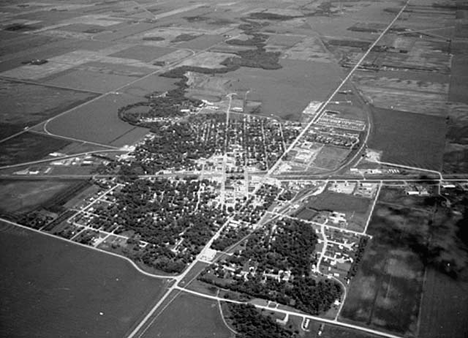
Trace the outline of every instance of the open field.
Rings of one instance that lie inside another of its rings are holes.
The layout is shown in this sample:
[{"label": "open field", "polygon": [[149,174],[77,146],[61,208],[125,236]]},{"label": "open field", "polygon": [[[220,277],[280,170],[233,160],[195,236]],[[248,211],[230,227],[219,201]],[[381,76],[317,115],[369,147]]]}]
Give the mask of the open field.
[{"label": "open field", "polygon": [[78,108],[72,112],[58,117],[47,124],[47,131],[53,134],[88,141],[118,146],[133,143],[145,135],[148,131],[144,128],[140,128],[132,126],[120,120],[117,113],[119,108],[125,105],[142,100],[128,95],[109,94],[83,107]]},{"label": "open field", "polygon": [[29,84],[0,79],[0,100],[2,104],[0,111],[2,118],[0,125],[0,130],[2,138],[6,137],[22,129],[27,126],[32,126],[44,120],[89,100],[95,97],[95,94],[42,86],[39,85]]},{"label": "open field", "polygon": [[206,74],[202,74],[194,72],[187,72],[186,75],[188,79],[187,84],[189,88],[186,92],[186,96],[195,98],[204,99],[211,101],[220,101],[224,98],[227,93],[227,86],[229,80],[210,76]]},{"label": "open field", "polygon": [[139,45],[141,46],[133,46],[126,49],[110,55],[111,56],[121,58],[136,59],[145,62],[149,62],[172,52],[174,49],[162,47],[152,46]]},{"label": "open field", "polygon": [[322,327],[322,333],[320,337],[323,338],[378,338],[379,336],[355,330],[345,328],[338,326],[329,325],[316,323],[312,324],[312,322],[309,326],[310,332],[305,333],[304,338],[315,338],[319,337],[318,332]]},{"label": "open field", "polygon": [[141,275],[126,261],[66,242],[2,223],[0,227],[0,258],[2,269],[0,280],[0,293],[2,300],[2,306],[0,310],[0,335],[4,337],[123,337],[136,321],[140,320],[162,293],[164,286],[164,281]]},{"label": "open field", "polygon": [[4,212],[20,214],[34,209],[54,197],[54,196],[72,186],[77,181],[47,181],[43,180],[39,181],[34,181],[30,180],[24,181],[10,181],[0,180],[0,210]]},{"label": "open field", "polygon": [[[387,187],[383,186],[380,192],[379,197],[379,202],[383,203],[387,203],[391,205],[399,205],[403,207],[431,212],[435,211],[434,210],[434,206],[433,199],[429,197],[425,196],[413,196],[407,195],[404,189],[400,187]],[[435,186],[429,186],[430,190],[436,191],[437,187]]]},{"label": "open field", "polygon": [[340,164],[342,164],[349,154],[350,150],[342,148],[335,147],[330,145],[325,145],[320,151],[313,162],[313,165],[319,168],[324,169],[332,170],[338,168]]},{"label": "open field", "polygon": [[280,117],[285,120],[300,120],[302,112],[311,100],[324,101],[330,92],[337,84],[340,80],[340,73],[338,67],[331,64],[315,63],[306,61],[302,61],[281,59],[280,64],[284,67],[277,70],[269,71],[261,69],[243,68],[237,70],[220,76],[231,81],[233,87],[228,87],[235,92],[244,92],[248,91],[247,98],[248,101],[262,101],[261,114],[268,116],[272,114]]},{"label": "open field", "polygon": [[[452,66],[452,76],[450,81],[449,100],[453,102],[458,102],[468,104],[468,97],[466,94],[468,91],[468,47],[466,42],[461,42],[457,43],[454,43],[453,50],[454,55],[452,61],[451,68]],[[459,31],[463,27],[458,27]]]},{"label": "open field", "polygon": [[146,338],[153,337],[176,337],[180,338],[205,337],[221,337],[225,338],[232,337],[232,332],[228,330],[222,320],[217,302],[182,293],[159,315],[142,337]]},{"label": "open field", "polygon": [[423,245],[431,215],[427,213],[405,208],[390,207],[377,204],[368,232],[373,237],[366,251],[357,274],[352,281],[341,316],[344,320],[358,323],[383,330],[410,336],[416,336],[420,301],[424,271],[424,266],[417,251],[417,245]]},{"label": "open field", "polygon": [[32,161],[39,160],[48,155],[49,153],[60,150],[72,142],[65,140],[42,135],[35,133],[25,132],[2,143],[0,150],[0,166],[4,166],[14,164]]},{"label": "open field", "polygon": [[430,338],[463,338],[468,336],[468,327],[465,320],[468,315],[468,283],[465,269],[465,276],[460,280],[455,280],[433,269],[429,269],[427,273],[424,288],[424,294],[422,304],[420,324],[419,337]]},{"label": "open field", "polygon": [[443,160],[443,171],[449,173],[468,173],[468,104],[454,104],[450,106],[445,150]]},{"label": "open field", "polygon": [[370,205],[370,200],[363,198],[350,195],[343,194],[326,191],[319,195],[310,197],[307,206],[313,208],[321,210],[332,210],[340,212],[350,212],[354,211],[357,213],[365,213]]},{"label": "open field", "polygon": [[415,79],[407,79],[380,77],[362,72],[353,77],[359,88],[363,93],[367,101],[377,107],[390,109],[394,108],[401,111],[438,116],[447,116],[447,97],[449,87],[447,82],[423,81]]},{"label": "open field", "polygon": [[368,199],[345,194],[337,193],[326,191],[319,195],[310,197],[306,205],[297,213],[296,217],[307,220],[313,220],[316,215],[317,217],[320,211],[333,211],[343,213],[346,215],[347,224],[346,224],[345,228],[356,231],[363,231],[368,217],[369,217],[370,207],[372,201]]},{"label": "open field", "polygon": [[440,170],[442,163],[442,156],[444,147],[446,123],[445,118],[434,116],[426,116],[422,120],[421,115],[394,110],[374,108],[372,113],[374,126],[368,143],[369,148],[383,151],[381,161],[436,170]]}]

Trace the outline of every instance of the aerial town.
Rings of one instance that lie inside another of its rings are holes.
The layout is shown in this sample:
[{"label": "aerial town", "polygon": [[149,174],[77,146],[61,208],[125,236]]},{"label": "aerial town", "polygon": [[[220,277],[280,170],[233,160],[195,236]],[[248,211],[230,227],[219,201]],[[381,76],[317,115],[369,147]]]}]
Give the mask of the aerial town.
[{"label": "aerial town", "polygon": [[0,337],[148,337],[389,338],[463,338],[468,334],[464,319],[468,313],[468,143],[467,6],[461,1],[258,1],[156,2],[148,1],[10,1],[0,4],[2,47],[0,55],[1,138],[0,157],[0,244],[2,259]]}]

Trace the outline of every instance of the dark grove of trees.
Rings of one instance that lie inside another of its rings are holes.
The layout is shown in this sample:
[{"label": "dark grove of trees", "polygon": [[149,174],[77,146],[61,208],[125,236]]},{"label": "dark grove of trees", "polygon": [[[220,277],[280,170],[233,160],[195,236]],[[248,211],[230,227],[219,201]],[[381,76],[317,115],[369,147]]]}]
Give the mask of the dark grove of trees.
[{"label": "dark grove of trees", "polygon": [[231,315],[230,317],[237,332],[236,338],[292,338],[297,336],[293,332],[279,325],[269,316],[263,316],[253,305],[247,304],[242,304],[228,303],[229,311]]},{"label": "dark grove of trees", "polygon": [[[290,219],[277,222],[275,232],[262,230],[254,232],[249,238],[242,252],[236,253],[226,260],[226,264],[233,264],[238,267],[238,272],[254,266],[254,270],[247,274],[247,279],[236,274],[228,282],[218,279],[210,278],[209,274],[204,273],[200,278],[201,280],[254,297],[266,299],[294,307],[312,315],[317,315],[328,311],[334,302],[341,297],[342,290],[338,282],[330,279],[317,279],[311,276],[311,266],[316,261],[315,248],[318,238],[314,230],[309,224]],[[291,270],[291,277],[289,281],[265,277],[263,273],[273,273],[277,274],[281,271]]]}]

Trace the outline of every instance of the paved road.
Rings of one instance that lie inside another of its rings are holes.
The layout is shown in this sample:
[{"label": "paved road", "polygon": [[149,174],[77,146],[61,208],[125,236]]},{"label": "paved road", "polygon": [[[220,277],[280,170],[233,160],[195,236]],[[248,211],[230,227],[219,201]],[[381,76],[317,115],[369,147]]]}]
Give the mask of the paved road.
[{"label": "paved road", "polygon": [[[356,325],[340,322],[336,320],[328,319],[320,317],[305,314],[298,311],[292,311],[276,308],[255,304],[251,304],[258,308],[276,312],[310,319],[316,321],[320,322],[339,326],[343,327],[357,330],[362,331],[373,334],[383,337],[394,338],[402,338],[402,336],[392,334]],[[175,286],[175,289],[205,298],[214,300],[218,301],[222,301],[232,303],[241,304],[246,303],[228,299],[223,298],[216,296],[210,295],[187,289]]]}]

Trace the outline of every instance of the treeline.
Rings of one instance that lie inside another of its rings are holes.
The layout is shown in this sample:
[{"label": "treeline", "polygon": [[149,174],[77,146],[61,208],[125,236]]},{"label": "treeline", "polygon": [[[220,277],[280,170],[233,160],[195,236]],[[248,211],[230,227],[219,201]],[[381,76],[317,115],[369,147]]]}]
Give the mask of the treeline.
[{"label": "treeline", "polygon": [[[185,90],[188,86],[187,85],[188,78],[183,74],[180,76],[174,76],[181,80],[174,84],[178,87],[164,94],[147,96],[148,101],[134,103],[123,107],[118,110],[118,115],[120,119],[134,125],[147,127],[151,127],[151,122],[142,121],[142,119],[153,118],[164,118],[182,116],[186,114],[180,111],[182,109],[201,105],[202,101],[185,97]],[[137,107],[148,107],[148,112],[133,112],[132,109]],[[161,76],[172,77],[170,76],[165,76],[166,73]]]},{"label": "treeline", "polygon": [[355,252],[351,266],[347,274],[346,279],[348,280],[354,277],[356,274],[358,270],[360,262],[365,252],[365,249],[367,245],[369,238],[366,236],[362,236],[359,241],[358,246],[358,247],[355,251]]},{"label": "treeline", "polygon": [[279,281],[272,279],[262,280],[261,276],[256,276],[245,281],[243,277],[235,277],[233,283],[224,283],[208,278],[205,275],[200,278],[204,282],[245,294],[255,298],[262,298],[293,307],[297,309],[313,315],[318,315],[327,312],[335,301],[341,297],[342,291],[341,287],[336,281],[329,279],[316,280],[309,277],[304,277],[294,278],[291,282]]},{"label": "treeline", "polygon": [[261,315],[255,307],[255,306],[248,304],[241,304],[229,303],[228,306],[230,314],[229,318],[232,322],[237,332],[236,338],[291,338],[296,337],[295,333],[277,324],[271,317]]}]

